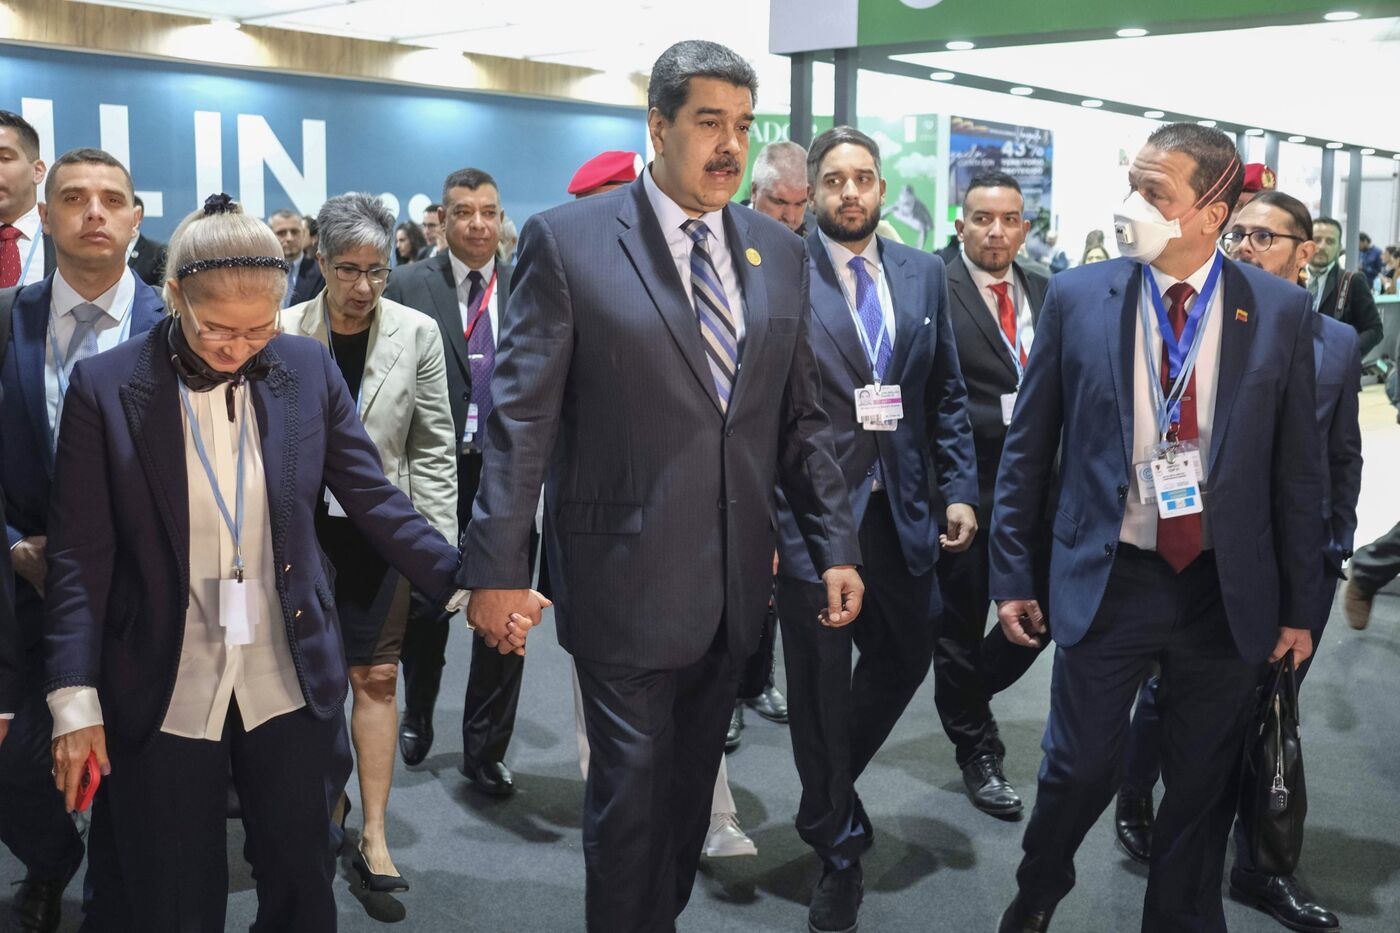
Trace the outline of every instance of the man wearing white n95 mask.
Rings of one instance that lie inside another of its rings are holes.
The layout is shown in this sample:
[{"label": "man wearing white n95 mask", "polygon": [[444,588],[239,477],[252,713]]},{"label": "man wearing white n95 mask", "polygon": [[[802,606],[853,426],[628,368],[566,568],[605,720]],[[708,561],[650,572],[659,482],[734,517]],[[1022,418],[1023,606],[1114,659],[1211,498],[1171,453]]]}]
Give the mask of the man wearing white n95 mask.
[{"label": "man wearing white n95 mask", "polygon": [[[1073,854],[1116,790],[1129,709],[1151,662],[1159,662],[1172,713],[1163,726],[1166,791],[1158,817],[1142,921],[1144,933],[1183,930],[1225,933],[1220,893],[1227,836],[1235,804],[1229,789],[1263,663],[1291,652],[1296,664],[1310,656],[1317,555],[1322,548],[1320,450],[1315,420],[1311,306],[1305,293],[1275,277],[1224,258],[1215,246],[1241,188],[1242,167],[1228,136],[1193,124],[1172,124],[1155,131],[1129,170],[1130,195],[1115,220],[1121,258],[1068,271],[1053,278],[1036,330],[1036,341],[1001,460],[990,542],[991,588],[1003,629],[1013,643],[1035,644],[1046,632],[1039,600],[1047,595],[1054,608],[1055,672],[1035,809],[1026,832],[1017,895],[1001,920],[1002,933],[1047,930],[1056,905],[1074,886]],[[1051,548],[1049,593],[1037,593],[1032,569],[1043,541]],[[1052,536],[1043,534],[1047,501],[1056,501]]]}]

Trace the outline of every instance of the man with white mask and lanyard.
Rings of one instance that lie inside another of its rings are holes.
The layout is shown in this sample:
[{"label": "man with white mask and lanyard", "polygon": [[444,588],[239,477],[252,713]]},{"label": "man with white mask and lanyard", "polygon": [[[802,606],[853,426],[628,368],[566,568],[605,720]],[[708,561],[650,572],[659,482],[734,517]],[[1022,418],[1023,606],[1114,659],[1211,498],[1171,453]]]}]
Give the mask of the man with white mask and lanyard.
[{"label": "man with white mask and lanyard", "polygon": [[[1227,836],[1236,805],[1233,783],[1262,666],[1291,652],[1296,664],[1310,657],[1317,556],[1324,544],[1316,507],[1323,494],[1316,422],[1311,305],[1307,295],[1273,275],[1223,258],[1215,246],[1241,189],[1242,169],[1232,141],[1217,129],[1174,123],[1155,131],[1129,168],[1130,193],[1114,222],[1122,258],[1063,272],[1049,286],[1000,466],[990,545],[991,589],[1007,639],[1028,647],[1053,634],[1056,667],[1035,807],[1025,835],[1016,896],[1000,921],[1003,933],[1047,930],[1056,907],[1075,884],[1074,853],[1117,789],[1130,707],[1152,661],[1160,664],[1165,703],[1163,766],[1167,789],[1158,815],[1142,921],[1144,933],[1172,930],[1225,933],[1221,888]],[[1048,540],[1053,632],[1047,632],[1033,568]],[[1045,534],[1047,501],[1057,502],[1050,535]]]},{"label": "man with white mask and lanyard", "polygon": [[[84,845],[51,781],[49,744],[52,722],[44,699],[41,649],[49,510],[58,427],[71,373],[79,360],[113,348],[130,337],[146,332],[164,317],[163,301],[150,287],[136,279],[126,263],[126,249],[141,219],[128,171],[111,155],[98,149],[77,149],[58,158],[47,176],[43,210],[44,242],[54,244],[57,266],[39,281],[15,291],[0,291],[0,309],[12,310],[12,335],[3,365],[3,401],[0,405],[0,487],[4,488],[7,542],[15,571],[15,610],[25,645],[26,695],[0,754],[0,838],[26,866],[26,876],[11,908],[12,930],[56,930],[62,891],[82,860]],[[90,835],[90,878],[101,876],[105,805],[99,794]],[[95,882],[94,896],[102,900],[104,885]]]}]

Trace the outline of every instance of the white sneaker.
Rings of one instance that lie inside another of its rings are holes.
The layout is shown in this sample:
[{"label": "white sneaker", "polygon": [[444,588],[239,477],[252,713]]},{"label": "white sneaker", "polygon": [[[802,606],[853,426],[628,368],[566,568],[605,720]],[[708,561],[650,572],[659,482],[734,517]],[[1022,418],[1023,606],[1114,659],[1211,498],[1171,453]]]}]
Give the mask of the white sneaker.
[{"label": "white sneaker", "polygon": [[757,855],[756,844],[740,829],[735,813],[714,813],[712,817],[702,855],[711,858],[718,858]]}]

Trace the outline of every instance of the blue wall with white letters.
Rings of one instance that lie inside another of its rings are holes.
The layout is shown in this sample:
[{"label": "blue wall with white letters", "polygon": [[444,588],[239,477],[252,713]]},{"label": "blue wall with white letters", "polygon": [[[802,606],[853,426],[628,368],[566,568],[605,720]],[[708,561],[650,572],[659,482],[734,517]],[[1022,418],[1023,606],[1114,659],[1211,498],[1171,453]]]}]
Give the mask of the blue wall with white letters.
[{"label": "blue wall with white letters", "polygon": [[498,180],[505,209],[516,221],[568,199],[565,189],[578,165],[604,149],[645,150],[644,111],[630,108],[276,73],[0,44],[0,108],[21,112],[40,130],[47,156],[81,146],[103,146],[127,161],[148,208],[144,233],[166,240],[180,219],[217,187],[228,192],[259,217],[286,206],[314,213],[323,197],[356,189],[392,196],[400,220],[419,218],[420,205],[439,200],[443,178],[464,165],[485,169]]}]

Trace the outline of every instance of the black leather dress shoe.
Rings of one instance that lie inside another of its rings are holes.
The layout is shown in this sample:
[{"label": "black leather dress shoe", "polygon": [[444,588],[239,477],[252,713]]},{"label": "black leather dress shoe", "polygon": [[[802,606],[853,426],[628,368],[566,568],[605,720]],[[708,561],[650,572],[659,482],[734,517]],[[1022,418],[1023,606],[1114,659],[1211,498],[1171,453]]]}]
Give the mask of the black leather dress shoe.
[{"label": "black leather dress shoe", "polygon": [[734,708],[726,735],[725,746],[726,753],[736,750],[741,745],[742,732],[744,728],[743,703],[739,702]]},{"label": "black leather dress shoe", "polygon": [[1125,788],[1120,790],[1117,799],[1115,822],[1116,840],[1123,852],[1136,862],[1146,865],[1150,863],[1151,841],[1154,824],[1153,800],[1150,794],[1144,796]]},{"label": "black leather dress shoe", "polygon": [[775,723],[784,724],[788,723],[788,708],[786,699],[776,686],[770,685],[763,690],[756,698],[745,700],[746,704],[765,719]]},{"label": "black leather dress shoe", "polygon": [[988,755],[972,760],[962,770],[964,784],[970,800],[979,810],[1001,818],[1014,818],[1022,812],[1023,805],[1020,797],[1004,777],[1001,760],[994,756]]},{"label": "black leather dress shoe", "polygon": [[434,737],[432,724],[429,719],[405,712],[399,730],[399,749],[405,764],[411,766],[418,765],[425,759],[431,748]]},{"label": "black leather dress shoe", "polygon": [[1048,931],[1054,908],[1033,908],[1022,901],[1019,894],[1004,913],[1000,922],[998,933],[1044,933]]},{"label": "black leather dress shoe", "polygon": [[856,862],[845,869],[837,870],[827,867],[813,892],[809,910],[809,933],[855,933],[858,927],[858,915],[863,896],[863,875],[860,863]]},{"label": "black leather dress shoe", "polygon": [[491,761],[475,764],[464,759],[460,769],[475,790],[486,795],[502,797],[509,796],[515,793],[512,774],[505,764],[499,761]]},{"label": "black leather dress shoe", "polygon": [[1303,933],[1330,933],[1341,929],[1339,918],[1316,902],[1293,876],[1275,876],[1245,871],[1235,866],[1230,874],[1230,892],[1232,897],[1272,916],[1286,928]]},{"label": "black leather dress shoe", "polygon": [[59,927],[61,916],[62,896],[67,884],[67,880],[54,880],[42,881],[27,878],[16,886],[7,929],[19,933],[54,933]]}]

